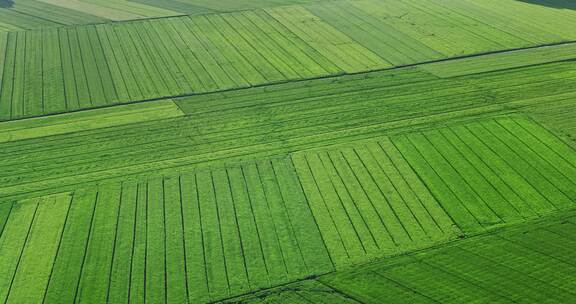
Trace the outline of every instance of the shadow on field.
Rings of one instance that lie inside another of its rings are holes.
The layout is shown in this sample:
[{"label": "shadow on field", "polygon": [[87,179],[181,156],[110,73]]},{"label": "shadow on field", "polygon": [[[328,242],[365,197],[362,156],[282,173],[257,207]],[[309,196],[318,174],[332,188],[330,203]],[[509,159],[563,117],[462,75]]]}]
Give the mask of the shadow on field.
[{"label": "shadow on field", "polygon": [[570,0],[519,0],[519,1],[527,3],[550,7],[554,8],[563,9],[569,9],[576,10],[576,1]]},{"label": "shadow on field", "polygon": [[0,8],[9,8],[13,6],[14,2],[11,0],[0,0]]}]

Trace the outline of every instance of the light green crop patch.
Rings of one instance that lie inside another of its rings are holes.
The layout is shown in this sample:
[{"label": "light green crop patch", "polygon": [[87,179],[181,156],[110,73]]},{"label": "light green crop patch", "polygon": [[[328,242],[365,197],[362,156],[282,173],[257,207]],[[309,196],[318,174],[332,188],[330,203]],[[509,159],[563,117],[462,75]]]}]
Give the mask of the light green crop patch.
[{"label": "light green crop patch", "polygon": [[0,300],[7,302],[17,302],[38,303],[43,301],[44,289],[49,280],[54,259],[58,251],[59,242],[67,215],[71,200],[71,193],[54,195],[24,200],[13,203],[5,203],[0,206],[0,264],[2,268],[0,275]]},{"label": "light green crop patch", "polygon": [[64,114],[6,122],[0,123],[0,143],[65,134],[136,123],[178,117],[185,115],[172,100],[163,100],[152,102],[118,106],[111,108],[107,108]]},{"label": "light green crop patch", "polygon": [[162,8],[124,0],[116,0],[112,1],[108,0],[89,1],[67,0],[40,0],[40,1],[57,7],[64,8],[73,12],[81,13],[90,15],[107,20],[117,21],[138,19],[154,17],[162,17],[180,15],[181,13]]},{"label": "light green crop patch", "polygon": [[576,59],[576,43],[568,43],[559,45],[538,47],[524,50],[513,51],[509,51],[460,59],[451,60],[428,64],[421,65],[420,68],[442,78],[446,78],[483,73],[522,67],[563,61]]}]

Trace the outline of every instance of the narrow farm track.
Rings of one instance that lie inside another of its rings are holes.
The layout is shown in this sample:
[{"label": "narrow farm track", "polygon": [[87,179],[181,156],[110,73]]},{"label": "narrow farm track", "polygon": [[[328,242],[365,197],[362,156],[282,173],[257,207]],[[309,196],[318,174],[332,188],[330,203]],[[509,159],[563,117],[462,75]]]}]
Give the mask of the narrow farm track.
[{"label": "narrow farm track", "polygon": [[576,300],[574,266],[576,214],[576,33],[576,7],[563,0],[271,0],[165,0],[0,0],[0,302],[7,303],[384,303],[570,303]]}]

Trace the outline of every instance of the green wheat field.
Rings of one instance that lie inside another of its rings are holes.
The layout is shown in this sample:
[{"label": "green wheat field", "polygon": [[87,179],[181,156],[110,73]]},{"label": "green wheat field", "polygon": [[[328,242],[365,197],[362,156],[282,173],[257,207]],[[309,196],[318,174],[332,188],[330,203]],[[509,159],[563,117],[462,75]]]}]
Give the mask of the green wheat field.
[{"label": "green wheat field", "polygon": [[576,2],[571,0],[0,0],[0,303],[74,303],[236,303],[265,304],[576,303]]}]

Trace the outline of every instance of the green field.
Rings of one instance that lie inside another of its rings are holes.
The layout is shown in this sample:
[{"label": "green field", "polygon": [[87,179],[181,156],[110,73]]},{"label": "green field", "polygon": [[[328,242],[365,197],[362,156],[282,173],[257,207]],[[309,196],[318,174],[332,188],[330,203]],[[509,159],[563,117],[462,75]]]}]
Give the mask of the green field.
[{"label": "green field", "polygon": [[576,5],[567,0],[163,0],[0,0],[0,303],[297,303],[576,303],[576,50]]},{"label": "green field", "polygon": [[560,216],[544,218],[540,221],[532,221],[423,252],[388,259],[324,276],[317,280],[305,280],[254,294],[227,300],[222,303],[355,303],[456,303],[469,302],[492,303],[571,303],[574,298],[574,252],[567,248],[567,244],[573,244],[576,225],[573,211]]}]

